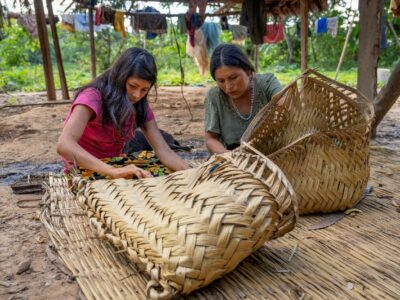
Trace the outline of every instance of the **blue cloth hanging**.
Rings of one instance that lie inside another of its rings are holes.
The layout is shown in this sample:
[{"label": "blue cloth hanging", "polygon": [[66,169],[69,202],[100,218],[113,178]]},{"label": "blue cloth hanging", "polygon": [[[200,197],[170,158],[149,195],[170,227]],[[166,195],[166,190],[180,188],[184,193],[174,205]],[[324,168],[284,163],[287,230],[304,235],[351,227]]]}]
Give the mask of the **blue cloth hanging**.
[{"label": "blue cloth hanging", "polygon": [[326,33],[327,31],[327,19],[328,18],[324,17],[322,18],[321,18],[317,20],[316,21],[316,33]]}]

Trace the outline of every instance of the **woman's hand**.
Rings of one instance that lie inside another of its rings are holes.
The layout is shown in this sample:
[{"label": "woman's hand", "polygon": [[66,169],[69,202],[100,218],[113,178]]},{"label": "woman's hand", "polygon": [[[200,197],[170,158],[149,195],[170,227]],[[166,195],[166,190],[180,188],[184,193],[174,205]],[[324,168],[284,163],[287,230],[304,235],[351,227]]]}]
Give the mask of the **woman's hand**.
[{"label": "woman's hand", "polygon": [[110,176],[115,179],[117,178],[121,178],[130,179],[134,177],[136,177],[140,179],[143,178],[148,178],[153,177],[151,173],[140,168],[132,164],[133,165],[129,165],[119,168],[113,168],[109,175]]}]

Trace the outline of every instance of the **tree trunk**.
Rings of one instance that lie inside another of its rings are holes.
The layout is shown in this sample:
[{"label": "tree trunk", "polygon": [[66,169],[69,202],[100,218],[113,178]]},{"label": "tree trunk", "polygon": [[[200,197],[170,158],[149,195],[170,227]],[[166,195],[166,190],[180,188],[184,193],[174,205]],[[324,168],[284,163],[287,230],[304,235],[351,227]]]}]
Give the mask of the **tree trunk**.
[{"label": "tree trunk", "polygon": [[359,49],[358,58],[358,72],[357,87],[366,97],[372,101],[375,97],[377,93],[377,69],[379,53],[380,22],[383,11],[384,0],[364,0],[359,1],[360,21]]},{"label": "tree trunk", "polygon": [[383,87],[377,96],[374,100],[373,103],[375,110],[375,120],[373,126],[373,132],[375,134],[376,128],[393,105],[400,96],[400,62],[395,68],[388,80],[387,84]]}]

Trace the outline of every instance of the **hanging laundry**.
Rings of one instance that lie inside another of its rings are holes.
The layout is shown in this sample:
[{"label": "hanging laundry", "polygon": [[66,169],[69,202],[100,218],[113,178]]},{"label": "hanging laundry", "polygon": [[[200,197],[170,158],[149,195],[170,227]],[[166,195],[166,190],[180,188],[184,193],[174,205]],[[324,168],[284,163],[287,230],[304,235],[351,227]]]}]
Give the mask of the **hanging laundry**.
[{"label": "hanging laundry", "polygon": [[118,32],[121,32],[123,38],[127,37],[126,36],[125,26],[124,24],[125,16],[123,11],[117,11],[115,12],[114,21],[114,30]]},{"label": "hanging laundry", "polygon": [[186,50],[187,55],[193,57],[194,61],[198,68],[201,76],[205,76],[207,74],[208,66],[208,55],[206,43],[206,40],[202,31],[202,30],[197,29],[199,30],[195,30],[195,45],[194,47],[191,45],[189,36],[187,37]]},{"label": "hanging laundry", "polygon": [[204,22],[204,18],[199,15],[201,14],[196,13],[192,13],[189,11],[188,11],[185,16],[187,29],[188,31],[189,41],[193,48],[195,45],[195,30],[200,28],[203,24]]},{"label": "hanging laundry", "polygon": [[230,24],[230,28],[232,35],[232,43],[235,44],[240,45],[244,45],[246,37],[248,36],[248,28],[245,26],[232,24],[231,26]]},{"label": "hanging laundry", "polygon": [[264,43],[275,44],[280,43],[284,38],[284,24],[282,23],[276,23],[274,24],[267,24],[266,29],[266,34],[263,38]]},{"label": "hanging laundry", "polygon": [[[60,21],[58,16],[54,16],[54,21],[56,25],[59,21]],[[46,25],[50,25],[50,20],[47,16],[45,19],[46,23]]]},{"label": "hanging laundry", "polygon": [[[75,30],[79,32],[89,32],[90,28],[89,27],[89,18],[88,14],[75,14],[74,17],[74,22]],[[94,24],[94,31],[99,31],[102,29],[101,26],[95,26]],[[93,15],[93,21],[95,24],[95,15]]]},{"label": "hanging laundry", "polygon": [[327,18],[327,31],[332,37],[336,37],[337,36],[338,26],[338,17],[334,17],[330,18]]},{"label": "hanging laundry", "polygon": [[394,16],[400,17],[400,0],[391,0],[390,7],[391,10]]},{"label": "hanging laundry", "polygon": [[227,16],[222,16],[220,19],[220,23],[222,31],[223,30],[229,30],[229,25],[228,21]]},{"label": "hanging laundry", "polygon": [[96,26],[100,26],[101,24],[101,18],[102,6],[98,6],[97,8],[96,6],[95,13],[95,24]]},{"label": "hanging laundry", "polygon": [[386,27],[386,16],[381,16],[380,23],[380,44],[379,42],[380,49],[385,49],[387,48],[387,44]]},{"label": "hanging laundry", "polygon": [[25,28],[32,37],[37,37],[38,35],[37,25],[36,18],[34,15],[23,15],[21,13],[17,19],[17,23],[21,26]]},{"label": "hanging laundry", "polygon": [[69,14],[67,15],[62,15],[61,29],[63,29],[73,33],[75,32],[74,19],[74,15]]},{"label": "hanging laundry", "polygon": [[325,17],[321,18],[320,18],[315,21],[315,32],[318,33],[326,33],[327,31],[327,18]]},{"label": "hanging laundry", "polygon": [[211,54],[216,47],[220,44],[220,37],[221,33],[220,26],[218,23],[206,22],[205,21],[201,27],[202,31],[206,40],[206,44],[208,53]]},{"label": "hanging laundry", "polygon": [[247,26],[250,37],[253,44],[263,44],[263,36],[265,35],[266,13],[265,8],[265,4],[264,0],[244,0],[242,6],[240,17],[240,25]]},{"label": "hanging laundry", "polygon": [[[134,16],[134,28],[136,31],[143,30],[147,31],[146,38],[148,39],[152,39],[161,34],[165,33],[167,30],[167,22],[165,16],[161,15],[159,11],[153,7],[148,6],[143,10],[137,10],[136,13],[140,13]],[[152,13],[154,14],[139,14],[142,13],[146,13]]]},{"label": "hanging laundry", "polygon": [[103,6],[101,7],[100,16],[100,23],[103,24],[114,24],[115,16],[115,11],[112,7],[108,6]]}]

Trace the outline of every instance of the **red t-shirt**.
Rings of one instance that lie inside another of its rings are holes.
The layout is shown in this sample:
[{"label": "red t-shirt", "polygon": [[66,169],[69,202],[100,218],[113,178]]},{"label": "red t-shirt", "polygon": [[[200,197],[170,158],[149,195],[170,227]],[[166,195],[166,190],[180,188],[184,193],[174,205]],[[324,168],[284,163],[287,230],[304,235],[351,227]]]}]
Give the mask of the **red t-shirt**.
[{"label": "red t-shirt", "polygon": [[[101,93],[94,88],[87,88],[81,92],[71,106],[64,125],[68,122],[72,112],[77,105],[84,105],[91,109],[95,114],[94,118],[89,121],[78,143],[84,149],[97,158],[114,157],[120,155],[126,142],[133,138],[135,129],[135,125],[134,118],[127,119],[123,127],[124,131],[129,133],[121,136],[113,124],[102,125],[102,100]],[[149,105],[148,107],[147,112],[146,122],[154,119],[154,115]],[[67,168],[70,162],[63,158],[65,164]]]}]

